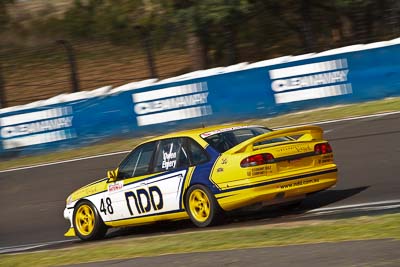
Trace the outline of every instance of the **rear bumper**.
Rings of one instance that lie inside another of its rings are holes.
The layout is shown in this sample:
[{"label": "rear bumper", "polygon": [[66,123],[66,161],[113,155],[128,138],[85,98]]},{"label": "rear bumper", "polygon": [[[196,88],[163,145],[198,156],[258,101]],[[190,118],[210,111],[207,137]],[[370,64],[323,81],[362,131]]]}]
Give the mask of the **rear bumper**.
[{"label": "rear bumper", "polygon": [[243,207],[249,205],[261,202],[269,202],[273,203],[277,200],[282,203],[283,202],[290,201],[294,198],[304,196],[308,194],[326,189],[336,184],[337,180],[337,168],[335,167],[307,173],[303,173],[298,175],[271,180],[265,180],[264,182],[228,189],[216,195],[217,200],[222,209],[227,211]]}]

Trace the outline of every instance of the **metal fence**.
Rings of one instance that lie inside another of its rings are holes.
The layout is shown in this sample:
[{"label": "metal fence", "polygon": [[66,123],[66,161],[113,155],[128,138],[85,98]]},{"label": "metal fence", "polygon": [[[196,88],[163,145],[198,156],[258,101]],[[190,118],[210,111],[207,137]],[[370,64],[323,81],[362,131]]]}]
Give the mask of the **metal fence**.
[{"label": "metal fence", "polygon": [[[3,48],[0,60],[2,67],[0,81],[2,107],[23,104],[51,97],[65,93],[69,93],[80,90],[90,90],[109,85],[116,86],[149,78],[150,73],[146,57],[140,50],[124,46],[113,46],[107,43],[66,43],[74,49],[70,51],[61,43],[56,41],[50,44],[26,48]],[[171,49],[156,53],[155,63],[160,79],[181,74],[190,70],[190,59],[183,49]]]}]

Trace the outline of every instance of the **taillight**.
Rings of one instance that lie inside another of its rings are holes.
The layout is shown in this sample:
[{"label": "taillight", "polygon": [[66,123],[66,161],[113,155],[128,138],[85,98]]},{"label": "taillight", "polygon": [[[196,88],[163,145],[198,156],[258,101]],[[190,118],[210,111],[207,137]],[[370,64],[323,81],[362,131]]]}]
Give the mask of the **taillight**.
[{"label": "taillight", "polygon": [[314,150],[315,154],[319,155],[320,154],[324,154],[331,153],[332,151],[332,149],[329,143],[319,143],[321,144],[317,144],[314,146]]},{"label": "taillight", "polygon": [[261,165],[271,163],[275,162],[274,161],[274,156],[268,153],[263,153],[265,154],[259,154],[250,156],[242,160],[240,164],[242,168],[243,167],[249,167]]}]

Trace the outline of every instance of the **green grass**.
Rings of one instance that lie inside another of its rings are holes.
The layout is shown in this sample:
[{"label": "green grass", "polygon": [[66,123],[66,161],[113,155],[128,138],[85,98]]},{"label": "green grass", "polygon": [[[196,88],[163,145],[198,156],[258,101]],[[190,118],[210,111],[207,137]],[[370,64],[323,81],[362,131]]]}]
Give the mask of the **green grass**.
[{"label": "green grass", "polygon": [[367,115],[377,114],[385,112],[400,111],[400,96],[395,98],[388,98],[383,100],[373,101],[361,103],[330,107],[298,112],[276,117],[274,118],[264,120],[264,124],[268,125],[270,127],[275,127],[287,125],[292,125],[306,123],[310,123],[319,121],[330,120]]},{"label": "green grass", "polygon": [[[400,97],[370,102],[324,108],[300,112],[269,118],[245,121],[246,123],[263,125],[274,128],[275,127],[305,123],[312,123],[318,121],[329,120],[343,118],[394,111],[400,111]],[[0,170],[43,163],[53,162],[63,160],[114,152],[120,151],[131,150],[137,144],[147,138],[137,138],[128,140],[110,141],[107,143],[88,146],[77,149],[56,152],[45,155],[22,157],[0,162]]]},{"label": "green grass", "polygon": [[0,266],[50,266],[119,259],[181,253],[224,250],[287,245],[356,240],[383,239],[387,238],[400,239],[400,214],[385,215],[328,221],[308,221],[293,223],[279,224],[220,230],[195,231],[190,233],[157,236],[157,237],[132,238],[121,240],[111,240],[73,245],[69,248],[65,249],[7,255],[0,255]]}]

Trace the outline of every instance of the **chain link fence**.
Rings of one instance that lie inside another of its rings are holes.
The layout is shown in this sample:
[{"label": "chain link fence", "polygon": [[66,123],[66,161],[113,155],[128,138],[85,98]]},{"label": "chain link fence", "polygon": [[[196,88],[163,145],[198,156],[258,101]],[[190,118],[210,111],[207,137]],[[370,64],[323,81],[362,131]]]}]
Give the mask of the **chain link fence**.
[{"label": "chain link fence", "polygon": [[[52,44],[26,48],[7,48],[2,50],[1,63],[2,61],[3,101],[2,106],[13,106],[49,98],[61,94],[77,91],[72,78],[71,60],[65,47],[58,42]],[[149,78],[150,74],[146,56],[140,51],[127,47],[117,47],[104,43],[71,43],[76,65],[76,77],[78,81],[78,90],[91,90],[110,85],[114,87],[131,82],[143,80]],[[185,50],[171,49],[167,51],[161,51],[156,54],[155,64],[160,78],[170,77],[190,71],[190,60]]]}]

